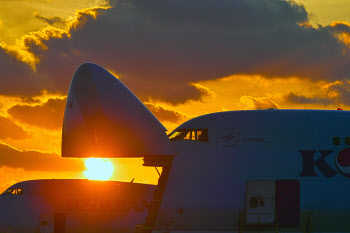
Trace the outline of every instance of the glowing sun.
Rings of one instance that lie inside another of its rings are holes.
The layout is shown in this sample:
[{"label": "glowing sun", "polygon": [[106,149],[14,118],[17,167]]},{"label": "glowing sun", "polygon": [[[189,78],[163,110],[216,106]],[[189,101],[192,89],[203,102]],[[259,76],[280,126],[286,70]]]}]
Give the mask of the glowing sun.
[{"label": "glowing sun", "polygon": [[85,161],[85,165],[87,169],[87,170],[83,172],[87,179],[92,180],[107,180],[112,176],[113,172],[113,165],[108,159],[96,158],[90,158]]}]

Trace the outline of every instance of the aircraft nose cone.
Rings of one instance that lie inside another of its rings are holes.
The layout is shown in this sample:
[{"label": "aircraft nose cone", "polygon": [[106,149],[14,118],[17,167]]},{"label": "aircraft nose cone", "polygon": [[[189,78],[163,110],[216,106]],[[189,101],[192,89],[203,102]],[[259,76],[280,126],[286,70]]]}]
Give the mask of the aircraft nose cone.
[{"label": "aircraft nose cone", "polygon": [[84,63],[77,69],[73,77],[70,87],[71,88],[75,91],[82,92],[80,91],[95,89],[98,87],[106,87],[109,85],[113,85],[117,83],[125,88],[126,88],[118,79],[106,70],[98,65],[93,63]]},{"label": "aircraft nose cone", "polygon": [[78,68],[74,75],[69,89],[64,117],[62,132],[62,157],[143,157],[146,155],[173,155],[172,146],[166,134],[166,129],[157,119],[127,87],[107,70],[93,63],[85,63]]},{"label": "aircraft nose cone", "polygon": [[84,64],[83,64],[77,69],[71,82],[70,89],[77,91],[91,88],[95,88],[96,86],[93,80],[92,74],[92,70],[94,70],[94,66],[96,66],[95,64],[91,63],[86,63]]},{"label": "aircraft nose cone", "polygon": [[337,160],[338,164],[342,166],[342,167],[346,167],[350,166],[350,148],[347,148],[343,150],[338,153]]}]

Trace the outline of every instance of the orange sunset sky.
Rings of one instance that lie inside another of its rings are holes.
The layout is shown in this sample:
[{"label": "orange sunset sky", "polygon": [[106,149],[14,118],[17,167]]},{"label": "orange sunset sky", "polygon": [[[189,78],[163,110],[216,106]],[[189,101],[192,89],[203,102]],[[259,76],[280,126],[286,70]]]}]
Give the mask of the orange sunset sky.
[{"label": "orange sunset sky", "polygon": [[[0,192],[10,185],[23,180],[49,178],[85,178],[85,159],[69,159],[60,157],[61,129],[67,92],[71,78],[79,65],[85,62],[93,62],[102,66],[114,74],[136,94],[164,125],[170,131],[183,122],[197,116],[213,112],[248,109],[282,108],[333,109],[337,108],[350,109],[350,13],[350,2],[346,0],[299,0],[295,1],[271,0],[143,0],[78,0],[74,1],[54,0],[0,0]],[[115,169],[111,179],[129,181],[135,177],[135,182],[157,183],[158,175],[155,169],[142,167],[142,159],[111,159]]]}]

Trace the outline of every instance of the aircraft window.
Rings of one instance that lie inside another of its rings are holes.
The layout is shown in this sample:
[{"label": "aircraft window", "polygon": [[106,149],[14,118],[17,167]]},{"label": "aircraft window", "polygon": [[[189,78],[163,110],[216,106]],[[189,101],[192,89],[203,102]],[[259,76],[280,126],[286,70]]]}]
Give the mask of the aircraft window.
[{"label": "aircraft window", "polygon": [[172,141],[175,140],[179,140],[181,137],[182,135],[183,137],[184,133],[183,131],[177,131],[169,135],[169,139]]},{"label": "aircraft window", "polygon": [[208,130],[206,129],[198,129],[196,130],[197,136],[197,140],[200,141],[206,141],[207,143],[208,139]]},{"label": "aircraft window", "polygon": [[190,140],[195,141],[193,140],[199,141],[203,141],[208,142],[208,129],[177,129],[176,131],[169,135],[169,139],[172,141],[185,140]]},{"label": "aircraft window", "polygon": [[186,135],[188,133],[189,129],[178,129],[178,130],[169,135],[169,139],[172,141],[175,141],[183,139]]},{"label": "aircraft window", "polygon": [[3,193],[6,194],[13,194],[11,193],[15,190],[11,188],[10,188],[8,189]]},{"label": "aircraft window", "polygon": [[19,188],[15,189],[14,188],[10,188],[6,190],[3,194],[4,195],[8,194],[19,195],[23,195],[23,189]]},{"label": "aircraft window", "polygon": [[185,140],[195,140],[195,131],[196,130],[193,129],[189,130],[185,136],[182,138]]}]

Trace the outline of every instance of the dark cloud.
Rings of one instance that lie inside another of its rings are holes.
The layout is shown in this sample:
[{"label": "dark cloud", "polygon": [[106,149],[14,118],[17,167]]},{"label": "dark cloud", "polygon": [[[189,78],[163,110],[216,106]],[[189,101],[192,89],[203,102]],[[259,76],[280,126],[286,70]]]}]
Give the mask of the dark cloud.
[{"label": "dark cloud", "polygon": [[41,90],[45,88],[45,83],[41,81],[43,81],[43,77],[38,73],[33,71],[28,65],[24,63],[19,61],[14,57],[9,54],[6,54],[0,47],[0,95],[32,95],[40,93]]},{"label": "dark cloud", "polygon": [[350,106],[350,84],[348,80],[342,80],[332,84],[327,88],[321,94],[314,96],[305,96],[301,94],[296,94],[292,92],[285,96],[285,99],[290,102],[298,104],[318,104],[326,106],[329,105],[333,104],[342,105],[346,105]]},{"label": "dark cloud", "polygon": [[45,17],[38,14],[35,14],[35,18],[36,18],[47,23],[51,25],[58,25],[56,24],[63,26],[65,24],[65,20],[61,19],[63,18],[57,17]]},{"label": "dark cloud", "polygon": [[317,80],[334,80],[350,78],[350,54],[345,44],[340,42],[335,34],[348,29],[345,24],[335,24],[325,27],[312,28],[299,25],[308,22],[308,15],[304,7],[291,1],[271,0],[173,0],[169,1],[153,0],[145,1],[133,0],[111,3],[114,7],[101,13],[95,21],[90,15],[84,18],[85,26],[71,29],[71,38],[53,39],[45,42],[49,50],[37,52],[41,61],[37,67],[37,74],[47,90],[66,93],[74,70],[83,62],[94,62],[118,73],[125,84],[138,96],[142,98],[150,97],[174,103],[183,103],[190,99],[201,100],[203,94],[190,83],[206,80],[214,79],[234,74],[259,74],[268,77],[282,77],[297,76]]},{"label": "dark cloud", "polygon": [[170,110],[158,105],[150,104],[145,104],[146,107],[161,121],[166,121],[174,123],[181,123],[188,120],[190,119],[185,115],[173,110]]},{"label": "dark cloud", "polygon": [[83,161],[78,159],[71,159],[63,158],[56,154],[46,153],[35,151],[20,151],[6,145],[0,143],[0,168],[4,166],[15,168],[21,168],[25,170],[46,171],[84,171],[84,166]]},{"label": "dark cloud", "polygon": [[335,22],[330,26],[325,27],[327,28],[331,31],[333,31],[337,33],[345,33],[350,34],[350,25],[349,23],[341,22]]},{"label": "dark cloud", "polygon": [[30,134],[21,127],[16,124],[10,119],[3,117],[0,116],[0,139],[7,139],[9,138],[19,140],[25,139],[31,136],[30,135]]},{"label": "dark cloud", "polygon": [[32,104],[36,104],[34,103],[39,104],[40,102],[40,100],[34,97],[37,97],[35,96],[18,96],[21,100],[22,103]]},{"label": "dark cloud", "polygon": [[343,80],[345,81],[339,82],[329,87],[328,92],[333,92],[337,94],[332,97],[332,98],[335,103],[340,104],[345,104],[350,106],[350,84],[348,80]]},{"label": "dark cloud", "polygon": [[8,112],[10,114],[16,119],[24,123],[38,126],[43,128],[60,130],[59,129],[62,127],[63,115],[66,102],[66,99],[49,99],[46,103],[42,105],[32,106],[27,105],[21,106],[23,105],[17,105],[9,109]]},{"label": "dark cloud", "polygon": [[289,102],[295,103],[298,104],[314,104],[329,105],[334,103],[334,100],[331,99],[326,97],[307,97],[303,95],[292,93],[294,92],[290,92],[289,94],[285,96],[285,99]]},{"label": "dark cloud", "polygon": [[[13,45],[6,44],[0,41],[0,68],[1,72],[0,79],[0,94],[16,96],[38,95],[44,89],[54,92],[67,93],[69,84],[72,76],[75,70],[82,61],[79,57],[71,55],[76,55],[76,49],[69,47],[64,47],[58,48],[53,45],[49,50],[46,43],[54,38],[64,41],[69,40],[70,32],[67,28],[71,30],[79,30],[83,25],[96,17],[98,13],[104,11],[98,8],[87,8],[76,12],[75,18],[66,21],[65,29],[54,27],[46,27],[34,32],[27,34],[22,37]],[[37,62],[41,62],[46,59],[47,61],[45,68],[39,71],[36,67]]]}]

